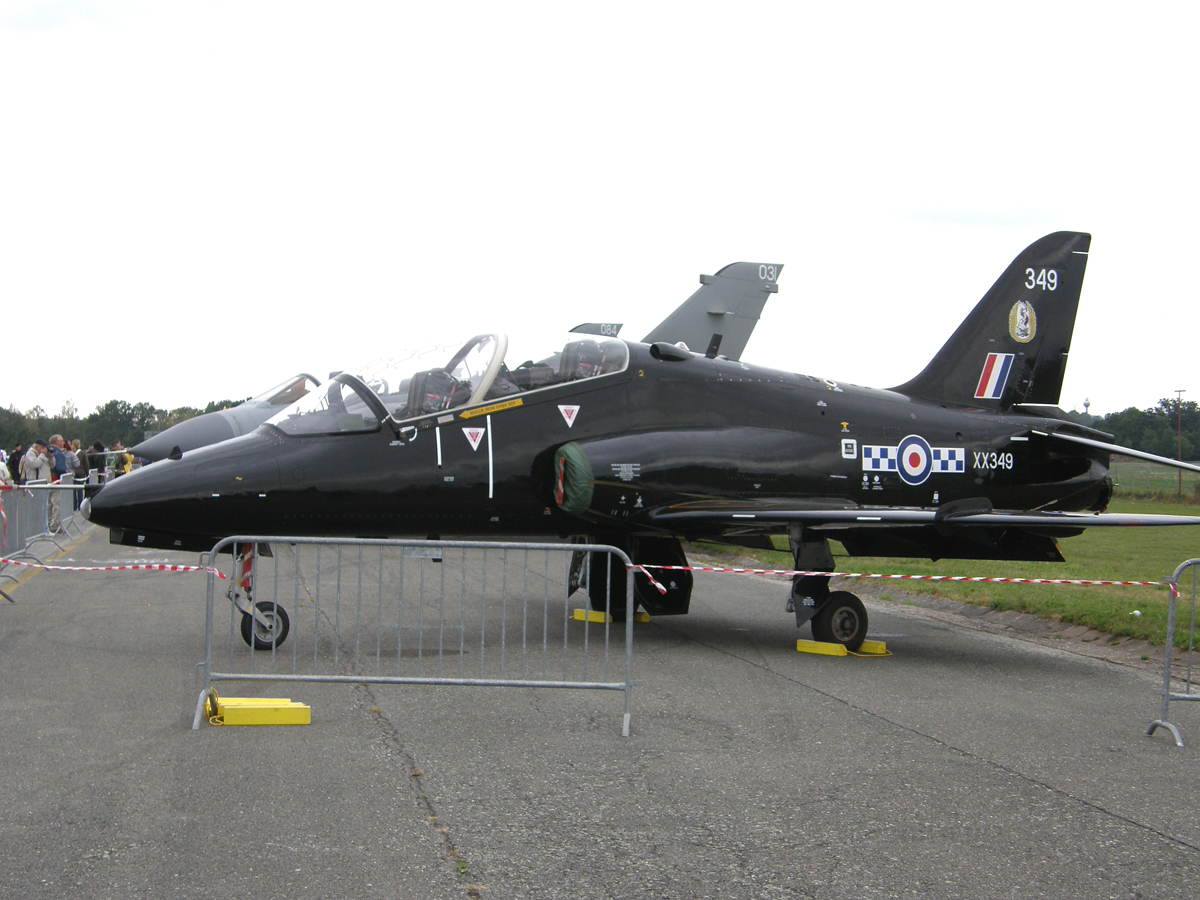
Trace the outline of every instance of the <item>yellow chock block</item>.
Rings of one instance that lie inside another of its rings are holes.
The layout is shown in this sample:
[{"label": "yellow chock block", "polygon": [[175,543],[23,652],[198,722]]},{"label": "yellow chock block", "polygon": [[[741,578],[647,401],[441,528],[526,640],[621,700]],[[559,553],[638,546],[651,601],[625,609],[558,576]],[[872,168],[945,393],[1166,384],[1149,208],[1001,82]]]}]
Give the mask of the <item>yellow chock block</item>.
[{"label": "yellow chock block", "polygon": [[606,612],[576,608],[573,612],[573,617],[575,621],[585,621],[595,623],[606,623],[611,621],[611,617]]},{"label": "yellow chock block", "polygon": [[864,640],[857,652],[861,655],[887,655],[888,653],[885,642],[881,641]]},{"label": "yellow chock block", "polygon": [[[603,624],[612,621],[611,617],[607,613],[600,611],[577,608],[573,610],[573,619],[576,621],[584,621]],[[644,611],[638,611],[634,613],[634,621],[638,623],[650,623],[650,615]]]},{"label": "yellow chock block", "polygon": [[304,704],[292,701],[286,698],[252,698],[233,697],[217,699],[217,719],[221,725],[308,725],[311,720],[311,708]]},{"label": "yellow chock block", "polygon": [[801,639],[797,641],[797,651],[802,652],[823,655],[842,657],[847,656],[847,651],[844,645],[839,643],[821,642]]}]

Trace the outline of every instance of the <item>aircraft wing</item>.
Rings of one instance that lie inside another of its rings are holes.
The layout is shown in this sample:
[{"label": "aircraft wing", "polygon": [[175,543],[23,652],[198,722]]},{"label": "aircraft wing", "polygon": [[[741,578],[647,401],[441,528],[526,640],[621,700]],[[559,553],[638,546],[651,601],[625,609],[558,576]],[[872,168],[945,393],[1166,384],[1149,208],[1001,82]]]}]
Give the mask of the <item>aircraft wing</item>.
[{"label": "aircraft wing", "polygon": [[755,530],[755,526],[770,528],[785,524],[800,524],[819,530],[851,528],[937,526],[945,528],[974,527],[1013,527],[1039,530],[1078,529],[1089,527],[1111,527],[1200,525],[1200,517],[1109,513],[1019,511],[997,511],[981,506],[952,504],[939,508],[867,507],[823,509],[792,505],[765,503],[705,508],[694,504],[664,507],[651,511],[650,518],[654,525],[684,531],[713,528]]}]

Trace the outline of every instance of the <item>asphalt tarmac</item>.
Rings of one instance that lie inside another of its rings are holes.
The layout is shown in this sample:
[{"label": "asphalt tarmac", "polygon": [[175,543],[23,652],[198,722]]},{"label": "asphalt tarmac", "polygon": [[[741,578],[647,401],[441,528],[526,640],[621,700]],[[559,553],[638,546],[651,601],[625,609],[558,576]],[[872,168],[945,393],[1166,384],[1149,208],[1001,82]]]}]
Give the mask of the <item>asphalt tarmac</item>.
[{"label": "asphalt tarmac", "polygon": [[[794,622],[783,611],[785,583],[753,576],[698,575],[691,615],[636,626],[632,736],[622,738],[620,694],[523,689],[338,685],[227,685],[222,693],[290,697],[312,705],[311,726],[189,729],[199,689],[195,666],[203,657],[205,578],[200,574],[27,572],[0,605],[0,732],[3,736],[0,897],[574,898],[1195,897],[1200,893],[1200,711],[1185,703],[1171,707],[1187,746],[1179,750],[1167,734],[1144,735],[1159,709],[1154,671],[1081,655],[1069,641],[1025,640],[983,629],[967,617],[867,598],[873,637],[887,641],[890,658],[837,658],[797,654]],[[54,565],[141,561],[195,562],[195,556],[109,546],[104,530],[89,530]]]}]

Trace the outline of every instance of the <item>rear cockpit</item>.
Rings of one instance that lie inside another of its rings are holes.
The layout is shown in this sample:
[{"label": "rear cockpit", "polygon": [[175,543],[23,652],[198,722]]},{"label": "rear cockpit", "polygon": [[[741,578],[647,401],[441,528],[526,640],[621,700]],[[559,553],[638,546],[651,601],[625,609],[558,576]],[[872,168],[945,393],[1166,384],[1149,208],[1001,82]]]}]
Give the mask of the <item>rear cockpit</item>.
[{"label": "rear cockpit", "polygon": [[524,349],[502,332],[477,335],[460,345],[447,345],[370,364],[357,374],[337,373],[324,385],[268,420],[267,424],[293,436],[377,431],[385,421],[397,424],[431,414],[509,399],[533,391],[538,391],[624,371],[628,367],[629,351],[624,341],[574,334],[560,343],[549,344],[556,349],[545,357],[532,356],[514,365],[511,360],[522,358]]}]

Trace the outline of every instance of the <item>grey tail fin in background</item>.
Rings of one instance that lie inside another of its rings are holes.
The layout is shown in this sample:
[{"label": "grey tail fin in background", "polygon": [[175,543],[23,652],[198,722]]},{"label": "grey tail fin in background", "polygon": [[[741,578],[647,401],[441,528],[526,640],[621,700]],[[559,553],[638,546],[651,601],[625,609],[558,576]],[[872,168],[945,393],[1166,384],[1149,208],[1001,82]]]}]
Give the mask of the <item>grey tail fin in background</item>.
[{"label": "grey tail fin in background", "polygon": [[1040,238],[1017,256],[923,371],[912,380],[891,390],[941,403],[1005,411],[1018,403],[1058,404],[1090,245],[1089,233],[1059,232]]},{"label": "grey tail fin in background", "polygon": [[714,275],[700,275],[701,286],[693,295],[643,338],[644,343],[666,342],[673,343],[684,342],[692,350],[703,353],[706,347],[711,351],[715,342],[721,355],[733,360],[739,359],[756,325],[769,296],[778,290],[777,281],[783,266],[778,264],[739,262],[725,266]]}]

